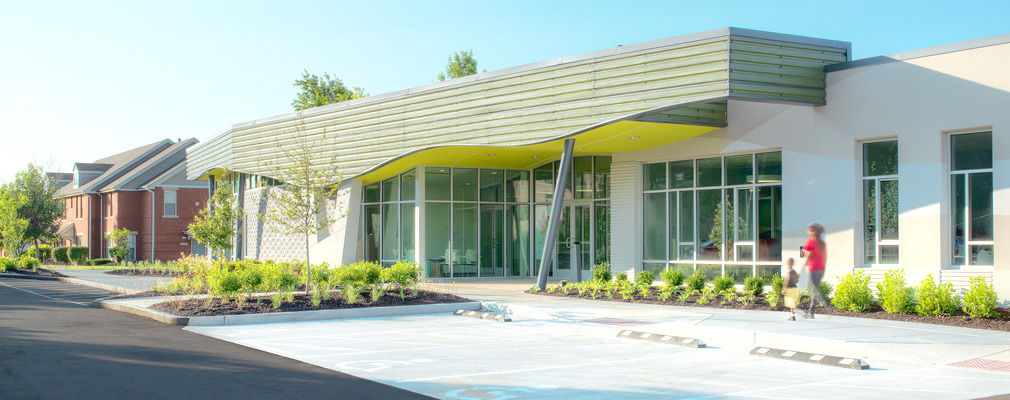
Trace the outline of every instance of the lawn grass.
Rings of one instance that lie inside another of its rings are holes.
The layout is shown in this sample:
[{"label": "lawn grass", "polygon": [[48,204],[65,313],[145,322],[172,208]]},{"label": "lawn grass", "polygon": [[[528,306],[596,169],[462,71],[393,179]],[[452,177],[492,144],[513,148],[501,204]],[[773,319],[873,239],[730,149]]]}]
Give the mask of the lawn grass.
[{"label": "lawn grass", "polygon": [[80,265],[76,266],[70,265],[43,265],[42,268],[57,269],[80,270],[101,270],[124,269],[132,269],[137,267],[124,266],[122,265],[109,264],[105,264],[107,265],[96,266]]}]

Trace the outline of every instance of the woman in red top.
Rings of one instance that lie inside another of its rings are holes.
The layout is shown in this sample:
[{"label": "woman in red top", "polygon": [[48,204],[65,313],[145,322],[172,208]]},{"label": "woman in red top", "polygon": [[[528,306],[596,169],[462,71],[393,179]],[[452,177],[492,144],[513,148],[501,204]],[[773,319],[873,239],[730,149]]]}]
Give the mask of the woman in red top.
[{"label": "woman in red top", "polygon": [[819,286],[825,272],[826,248],[826,244],[823,239],[824,227],[817,223],[812,223],[808,228],[808,239],[801,249],[800,257],[807,257],[806,265],[811,284],[809,289],[811,301],[809,309],[804,317],[807,318],[814,318],[814,310],[817,304],[826,305],[826,300],[820,290]]}]

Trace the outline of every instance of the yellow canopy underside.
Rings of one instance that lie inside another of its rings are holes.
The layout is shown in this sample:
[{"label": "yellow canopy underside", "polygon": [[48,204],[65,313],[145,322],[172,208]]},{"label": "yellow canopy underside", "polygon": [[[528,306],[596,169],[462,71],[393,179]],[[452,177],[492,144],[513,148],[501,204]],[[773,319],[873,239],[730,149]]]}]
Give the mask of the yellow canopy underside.
[{"label": "yellow canopy underside", "polygon": [[427,165],[516,169],[529,169],[560,158],[565,140],[569,138],[575,139],[575,148],[574,155],[609,155],[614,153],[642,150],[675,142],[703,134],[719,127],[633,121],[620,121],[568,137],[564,137],[546,142],[523,145],[448,145],[421,150],[395,159],[358,177],[366,184],[372,183],[396,175],[417,165]]}]

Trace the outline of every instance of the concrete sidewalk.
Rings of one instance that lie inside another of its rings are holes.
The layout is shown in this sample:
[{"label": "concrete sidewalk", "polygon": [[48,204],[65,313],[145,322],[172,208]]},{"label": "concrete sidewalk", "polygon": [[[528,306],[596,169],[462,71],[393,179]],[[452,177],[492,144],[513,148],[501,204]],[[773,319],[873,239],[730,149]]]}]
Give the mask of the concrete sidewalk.
[{"label": "concrete sidewalk", "polygon": [[[948,365],[978,368],[994,371],[1010,372],[1010,333],[916,323],[822,315],[810,320],[786,321],[787,314],[782,312],[751,311],[690,307],[677,307],[531,295],[522,292],[534,285],[533,278],[519,279],[482,279],[459,281],[426,281],[421,287],[455,294],[481,302],[483,309],[510,315],[515,320],[551,320],[564,323],[620,326],[637,331],[701,339],[708,343],[721,343],[758,346],[863,359],[894,361],[926,365]],[[62,270],[65,274],[102,284],[138,290],[169,278],[146,278],[110,275],[100,271]],[[151,299],[134,299],[141,306],[151,303]]]}]

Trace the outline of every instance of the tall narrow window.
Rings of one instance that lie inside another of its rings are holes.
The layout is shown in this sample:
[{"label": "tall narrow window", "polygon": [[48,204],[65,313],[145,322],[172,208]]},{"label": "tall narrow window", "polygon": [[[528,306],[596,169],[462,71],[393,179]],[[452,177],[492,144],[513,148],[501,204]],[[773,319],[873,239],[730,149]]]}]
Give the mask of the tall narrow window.
[{"label": "tall narrow window", "polygon": [[863,251],[865,264],[898,264],[898,217],[899,213],[898,202],[898,145],[897,140],[863,143],[863,167],[862,190],[864,207],[863,212],[864,227],[863,232]]},{"label": "tall narrow window", "polygon": [[169,217],[177,217],[177,191],[173,190],[164,190],[164,216]]},{"label": "tall narrow window", "polygon": [[951,192],[952,265],[973,265],[992,266],[994,262],[993,203],[992,132],[980,133],[960,134],[951,136],[951,156],[950,160]]}]

